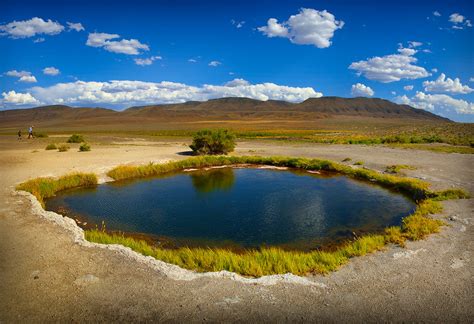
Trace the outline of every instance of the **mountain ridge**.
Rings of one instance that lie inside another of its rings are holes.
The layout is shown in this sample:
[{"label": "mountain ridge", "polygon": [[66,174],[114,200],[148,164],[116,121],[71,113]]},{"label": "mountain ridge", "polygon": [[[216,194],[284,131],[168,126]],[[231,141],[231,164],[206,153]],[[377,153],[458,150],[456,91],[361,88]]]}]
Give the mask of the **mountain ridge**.
[{"label": "mountain ridge", "polygon": [[261,121],[270,120],[307,122],[328,118],[334,119],[341,118],[361,118],[413,120],[431,122],[451,122],[450,120],[421,109],[417,109],[406,105],[400,105],[384,99],[359,97],[353,98],[332,97],[310,98],[300,103],[294,103],[277,100],[263,101],[249,98],[231,97],[226,97],[204,101],[191,101],[182,103],[135,106],[119,111],[107,108],[95,107],[74,107],[63,105],[53,105],[22,109],[16,109],[0,111],[0,126],[4,127],[21,125],[34,123],[49,126],[83,124],[100,125],[105,124],[150,123],[216,121],[247,121],[256,120]]}]

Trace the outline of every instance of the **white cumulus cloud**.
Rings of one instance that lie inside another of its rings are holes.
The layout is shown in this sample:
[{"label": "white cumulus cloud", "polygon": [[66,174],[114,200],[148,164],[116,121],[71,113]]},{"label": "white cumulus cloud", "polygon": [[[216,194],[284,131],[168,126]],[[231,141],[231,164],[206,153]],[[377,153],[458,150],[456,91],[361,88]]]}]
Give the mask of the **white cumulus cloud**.
[{"label": "white cumulus cloud", "polygon": [[412,85],[408,85],[403,87],[405,89],[403,90],[410,91],[414,89],[414,86]]},{"label": "white cumulus cloud", "polygon": [[50,19],[46,21],[41,18],[35,17],[29,20],[19,21],[14,21],[4,25],[0,25],[0,35],[7,36],[17,39],[18,38],[27,38],[32,37],[39,34],[54,35],[61,33],[64,29],[64,26],[57,22],[55,22]]},{"label": "white cumulus cloud", "polygon": [[60,74],[60,70],[54,67],[47,67],[43,69],[43,73],[46,75],[55,76],[59,74]]},{"label": "white cumulus cloud", "polygon": [[6,76],[15,77],[17,77],[19,82],[30,83],[36,83],[37,81],[35,77],[36,76],[33,76],[31,72],[27,71],[23,71],[11,70],[5,73]]},{"label": "white cumulus cloud", "polygon": [[443,94],[426,94],[423,92],[416,92],[416,95],[410,98],[406,95],[396,98],[395,101],[401,104],[406,104],[418,108],[431,111],[436,113],[440,113],[453,112],[460,114],[474,114],[474,103],[463,100],[453,98],[447,95]]},{"label": "white cumulus cloud", "polygon": [[78,32],[82,31],[86,30],[85,29],[81,23],[77,23],[67,22],[68,28],[70,30],[74,30]]},{"label": "white cumulus cloud", "polygon": [[10,91],[8,92],[2,92],[3,100],[1,100],[1,101],[4,106],[9,105],[19,106],[24,105],[36,105],[40,103],[40,102],[29,93],[18,93],[14,91]]},{"label": "white cumulus cloud", "polygon": [[453,22],[452,28],[455,29],[462,29],[465,27],[472,27],[472,25],[471,21],[464,16],[458,13],[454,13],[449,16],[449,20],[452,24]]},{"label": "white cumulus cloud", "polygon": [[32,75],[28,76],[23,76],[19,78],[19,82],[30,83],[36,83],[37,81],[36,77]]},{"label": "white cumulus cloud", "polygon": [[365,60],[354,62],[348,67],[351,69],[356,70],[358,75],[362,75],[368,79],[387,83],[401,80],[402,79],[415,79],[427,77],[430,75],[424,68],[416,65],[417,59],[413,56],[417,51],[412,48],[398,48],[398,54],[393,54],[380,57],[375,57]]},{"label": "white cumulus cloud", "polygon": [[268,37],[281,37],[288,38],[293,44],[308,45],[313,45],[319,48],[326,48],[332,45],[331,40],[333,37],[336,30],[340,29],[344,26],[344,22],[336,20],[334,15],[326,10],[320,11],[308,8],[302,8],[298,14],[290,16],[288,20],[280,24],[276,18],[269,18],[266,26],[259,27],[258,30]]},{"label": "white cumulus cloud", "polygon": [[90,33],[87,40],[86,45],[93,47],[101,47],[110,52],[119,53],[130,55],[138,55],[142,51],[148,51],[149,49],[148,45],[140,43],[138,40],[134,39],[126,40],[128,39],[114,40],[120,38],[120,35],[116,34],[100,33]]},{"label": "white cumulus cloud", "polygon": [[433,15],[439,17],[441,16],[440,12],[436,11],[435,12],[434,10]]},{"label": "white cumulus cloud", "polygon": [[355,83],[357,84],[352,85],[351,89],[351,93],[354,97],[355,96],[372,97],[375,93],[371,88],[365,85],[360,83]]},{"label": "white cumulus cloud", "polygon": [[465,19],[465,17],[464,16],[459,14],[460,13],[454,13],[449,16],[449,21],[453,23],[462,23]]},{"label": "white cumulus cloud", "polygon": [[462,85],[462,84],[459,78],[455,78],[454,80],[450,78],[446,78],[446,75],[442,72],[437,79],[433,81],[427,81],[423,82],[424,89],[428,92],[443,92],[459,94],[466,94],[470,93],[474,91],[473,89],[466,85]]},{"label": "white cumulus cloud", "polygon": [[[65,83],[60,83],[47,87],[34,86],[28,90],[29,98],[32,104],[53,104],[88,105],[100,105],[119,108],[135,105],[170,103],[180,103],[188,101],[202,101],[224,97],[244,97],[262,100],[283,100],[291,102],[300,102],[312,97],[321,97],[323,93],[315,91],[312,87],[293,87],[268,83],[252,84],[242,79],[235,79],[223,85],[215,85],[205,84],[201,86],[192,86],[187,84],[164,81],[158,83],[137,81],[117,80],[105,82],[88,82],[80,81]],[[13,99],[4,100],[3,104],[7,106]]]},{"label": "white cumulus cloud", "polygon": [[148,58],[138,58],[134,59],[135,63],[136,64],[141,66],[145,66],[150,65],[156,60],[160,60],[163,58],[160,56],[152,56]]},{"label": "white cumulus cloud", "polygon": [[13,77],[17,77],[19,78],[23,76],[30,76],[31,74],[32,73],[28,71],[24,71],[10,70],[5,73],[5,75]]}]

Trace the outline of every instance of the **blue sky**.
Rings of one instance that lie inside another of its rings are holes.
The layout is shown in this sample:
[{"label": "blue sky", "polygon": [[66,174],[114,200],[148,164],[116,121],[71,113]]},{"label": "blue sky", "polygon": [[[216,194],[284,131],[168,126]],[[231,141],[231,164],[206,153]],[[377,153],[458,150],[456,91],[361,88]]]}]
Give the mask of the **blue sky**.
[{"label": "blue sky", "polygon": [[99,106],[120,109],[134,105],[202,100],[224,96],[245,96],[260,99],[282,99],[295,102],[318,96],[366,96],[379,97],[425,109],[458,121],[474,122],[474,35],[473,31],[474,1],[179,1],[3,1],[0,17],[0,48],[2,55],[0,62],[0,108],[8,109],[60,103],[76,106]]}]

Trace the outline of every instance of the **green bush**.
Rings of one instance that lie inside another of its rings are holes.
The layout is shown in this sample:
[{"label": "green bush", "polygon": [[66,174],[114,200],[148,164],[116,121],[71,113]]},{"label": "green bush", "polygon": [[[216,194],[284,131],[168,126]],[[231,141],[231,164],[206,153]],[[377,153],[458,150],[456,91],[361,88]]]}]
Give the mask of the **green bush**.
[{"label": "green bush", "polygon": [[58,151],[60,152],[64,152],[68,151],[70,147],[69,146],[65,144],[62,144],[58,146]]},{"label": "green bush", "polygon": [[76,134],[72,134],[74,135],[71,135],[69,139],[66,141],[69,143],[80,143],[84,142],[84,139],[82,135]]},{"label": "green bush", "polygon": [[45,133],[35,133],[34,136],[38,138],[46,138],[49,136]]},{"label": "green bush", "polygon": [[218,129],[214,130],[206,129],[197,132],[193,137],[193,143],[189,146],[196,154],[201,155],[207,155],[226,154],[233,151],[235,147],[235,135],[230,131],[226,129]]},{"label": "green bush", "polygon": [[45,149],[46,150],[53,150],[57,149],[57,145],[55,143],[51,143],[47,145]]},{"label": "green bush", "polygon": [[79,148],[79,151],[82,152],[91,151],[91,149],[90,145],[86,143],[82,143]]}]

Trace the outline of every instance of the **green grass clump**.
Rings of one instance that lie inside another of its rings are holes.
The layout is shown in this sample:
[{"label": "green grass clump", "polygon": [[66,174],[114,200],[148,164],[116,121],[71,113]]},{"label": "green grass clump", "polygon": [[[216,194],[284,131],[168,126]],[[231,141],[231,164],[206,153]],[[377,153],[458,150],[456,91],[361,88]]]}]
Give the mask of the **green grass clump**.
[{"label": "green grass clump", "polygon": [[34,195],[44,208],[44,199],[55,196],[54,195],[59,191],[72,188],[81,187],[91,187],[97,185],[97,176],[92,173],[72,173],[58,178],[46,177],[33,179],[20,184],[15,188],[18,190],[26,191]]},{"label": "green grass clump", "polygon": [[57,149],[57,145],[55,143],[51,143],[47,145],[45,149],[46,150],[55,150]]},{"label": "green grass clump", "polygon": [[432,196],[433,200],[438,201],[456,199],[468,199],[470,198],[470,194],[466,191],[462,189],[456,189],[458,188],[454,189],[449,189],[441,191],[438,192],[433,195]]},{"label": "green grass clump", "polygon": [[76,134],[72,134],[74,135],[71,135],[67,141],[69,143],[80,143],[84,142],[84,139],[82,135]]},{"label": "green grass clump", "polygon": [[345,245],[335,252],[315,251],[310,252],[286,251],[279,248],[263,248],[259,250],[248,250],[242,253],[238,253],[224,249],[182,248],[170,250],[152,246],[142,240],[135,239],[116,233],[110,234],[98,229],[84,231],[86,239],[93,242],[105,244],[120,244],[146,256],[151,256],[159,260],[177,265],[184,268],[201,272],[226,270],[247,276],[258,277],[265,275],[290,273],[301,275],[312,273],[326,274],[337,269],[344,264],[348,262],[351,257],[360,256],[382,249],[386,243],[383,235],[371,235],[365,236]]},{"label": "green grass clump", "polygon": [[356,165],[362,165],[365,163],[362,161],[357,161],[353,164]]},{"label": "green grass clump", "polygon": [[37,138],[47,138],[48,136],[48,134],[44,133],[36,133],[33,135]]},{"label": "green grass clump", "polygon": [[86,143],[82,143],[79,148],[79,151],[82,152],[91,151],[91,149],[90,145]]},{"label": "green grass clump", "polygon": [[217,129],[213,130],[209,129],[205,129],[197,132],[193,137],[193,141],[190,147],[193,151],[195,153],[199,155],[208,155],[227,154],[233,151],[235,147],[235,136],[230,130],[224,129]]},{"label": "green grass clump", "polygon": [[65,144],[62,144],[57,147],[59,152],[65,152],[69,150],[70,148],[69,146]]},{"label": "green grass clump", "polygon": [[352,161],[352,159],[348,157],[346,158],[345,158],[341,161],[344,162],[348,162]]},{"label": "green grass clump", "polygon": [[434,218],[426,217],[430,214],[438,213],[442,211],[442,207],[440,203],[435,201],[427,200],[420,203],[416,211],[411,215],[404,218],[401,228],[403,233],[405,237],[411,240],[419,240],[424,238],[428,235],[434,233],[438,233],[441,227],[444,223],[440,220],[432,219]]},{"label": "green grass clump", "polygon": [[416,167],[408,165],[402,164],[400,165],[391,165],[386,167],[385,172],[390,173],[396,174],[401,172],[400,171],[403,169],[410,170],[416,170]]}]

